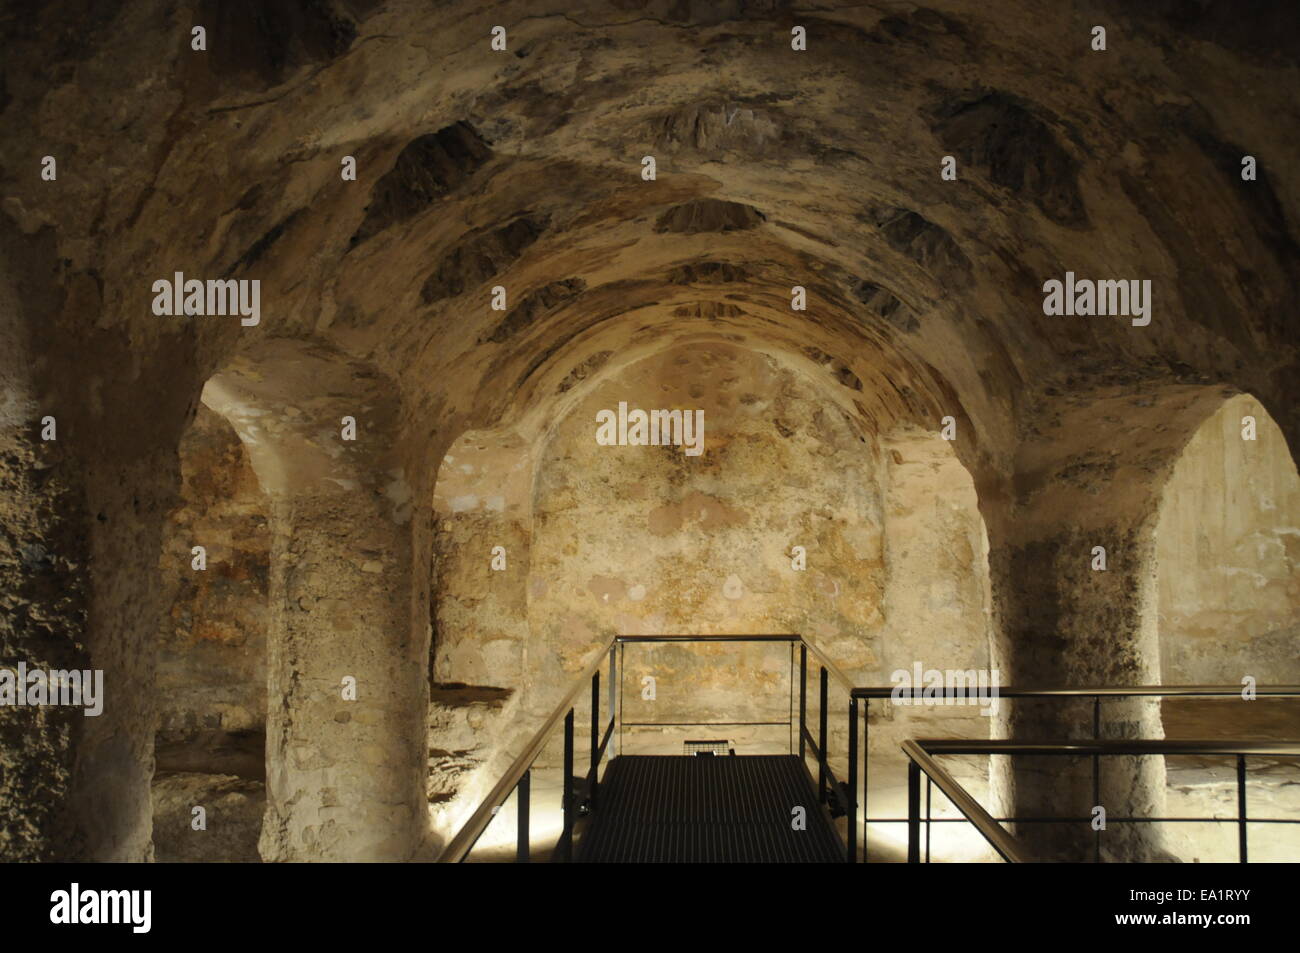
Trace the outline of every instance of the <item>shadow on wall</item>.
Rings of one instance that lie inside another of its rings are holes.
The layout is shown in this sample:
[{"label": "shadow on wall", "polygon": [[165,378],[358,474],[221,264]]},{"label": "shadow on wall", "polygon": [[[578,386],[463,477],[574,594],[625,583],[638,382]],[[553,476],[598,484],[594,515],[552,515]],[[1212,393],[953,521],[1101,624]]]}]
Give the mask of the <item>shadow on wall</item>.
[{"label": "shadow on wall", "polygon": [[[257,847],[265,801],[266,648],[270,546],[267,501],[232,425],[202,404],[180,443],[181,503],[171,514],[159,567],[172,602],[159,639],[158,682],[160,713],[153,792],[155,857],[159,861],[259,861]],[[195,830],[195,807],[203,808],[205,829]]]}]

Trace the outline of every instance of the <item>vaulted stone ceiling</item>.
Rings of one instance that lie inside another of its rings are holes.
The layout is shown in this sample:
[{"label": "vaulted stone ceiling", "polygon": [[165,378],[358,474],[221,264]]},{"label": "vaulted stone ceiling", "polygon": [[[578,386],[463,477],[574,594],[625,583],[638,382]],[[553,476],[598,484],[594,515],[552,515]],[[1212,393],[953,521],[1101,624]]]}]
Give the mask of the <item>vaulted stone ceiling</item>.
[{"label": "vaulted stone ceiling", "polygon": [[[176,447],[202,396],[237,425],[268,492],[301,495],[276,511],[278,567],[360,553],[385,566],[385,590],[361,576],[286,570],[274,597],[288,660],[322,659],[313,608],[359,618],[390,647],[371,675],[394,688],[379,734],[406,747],[366,768],[347,804],[404,803],[409,819],[372,837],[361,824],[309,850],[351,856],[399,856],[421,822],[430,511],[438,463],[456,438],[477,428],[537,436],[600,382],[639,359],[695,340],[751,347],[811,376],[865,435],[952,416],[989,533],[993,610],[1007,679],[1043,683],[1150,679],[1148,563],[1160,483],[1193,430],[1232,393],[1250,392],[1300,447],[1296,328],[1300,15],[1291,3],[1146,0],[812,4],[615,0],[605,3],[441,3],[359,0],[56,0],[8,3],[0,14],[0,373],[5,540],[0,576],[23,610],[5,637],[63,663],[84,649],[120,683],[152,684],[150,638],[163,608],[149,574],[180,479]],[[135,859],[147,851],[152,702],[144,692],[85,729],[76,755],[54,727],[16,741],[63,765],[79,821],[52,855]],[[155,316],[152,284],[174,275],[261,280],[261,319]],[[1066,276],[1151,281],[1152,321],[1044,314],[1043,283]],[[330,722],[294,673],[267,743],[282,758],[302,726]],[[380,440],[341,449],[320,437],[352,413]],[[311,830],[289,815],[267,825],[280,857]],[[1104,579],[1079,556],[1101,540],[1116,556]],[[320,786],[307,770],[272,797],[280,805]],[[59,443],[37,444],[32,427],[47,412],[59,416]],[[1106,52],[1089,48],[1093,26],[1107,27]],[[490,308],[492,287],[507,288],[507,310]],[[793,286],[807,288],[807,310],[791,309]],[[353,651],[355,639],[340,625],[334,649]],[[489,45],[495,25],[507,29],[506,52]],[[943,157],[956,158],[956,181],[940,178]],[[42,179],[43,157],[57,158],[57,180]],[[806,30],[807,50],[791,49],[791,28]],[[1258,161],[1258,179],[1242,180],[1245,155]],[[656,157],[656,179],[641,178],[645,155]],[[206,29],[206,50],[190,47],[196,25]],[[339,175],[346,156],[356,158],[356,180]]]},{"label": "vaulted stone ceiling", "polygon": [[[962,448],[969,467],[1002,469],[1043,396],[1147,379],[1224,382],[1259,395],[1294,436],[1294,337],[1296,61],[1295,14],[1276,4],[1248,4],[1254,14],[1191,3],[833,4],[634,2],[595,4],[245,3],[51,3],[11,5],[5,22],[4,159],[8,244],[30,284],[56,283],[40,332],[74,347],[90,332],[122,341],[136,366],[184,360],[210,373],[261,337],[316,338],[375,366],[400,385],[405,413],[452,439],[462,423],[489,424],[511,404],[544,409],[572,373],[589,374],[691,334],[718,334],[836,372],[829,391],[876,427],[898,418],[970,420],[976,440]],[[178,270],[198,276],[260,277],[266,290],[260,327],[211,318],[184,328],[149,313],[150,281]],[[1153,323],[1044,316],[1041,284],[1070,270],[1082,276],[1151,278]],[[488,308],[488,288],[499,283],[511,292],[506,314]],[[57,186],[36,175],[44,154],[60,159]],[[1109,27],[1109,50],[1088,49],[1093,23]],[[1258,157],[1259,181],[1240,180],[1242,155]],[[191,25],[206,25],[209,50],[190,50]],[[790,288],[808,287],[808,311],[791,311]],[[940,181],[942,156],[957,157],[959,180]],[[505,24],[509,51],[493,52],[489,31]],[[794,24],[808,30],[808,52],[789,48]],[[357,181],[339,177],[342,156],[357,157]],[[657,180],[641,180],[642,156],[656,156]]]}]

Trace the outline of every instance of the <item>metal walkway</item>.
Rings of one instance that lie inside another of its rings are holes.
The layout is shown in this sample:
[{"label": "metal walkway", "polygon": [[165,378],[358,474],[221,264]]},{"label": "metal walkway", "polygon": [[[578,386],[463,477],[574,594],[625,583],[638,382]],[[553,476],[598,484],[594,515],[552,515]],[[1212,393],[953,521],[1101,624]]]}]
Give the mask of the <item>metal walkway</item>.
[{"label": "metal walkway", "polygon": [[[598,802],[590,824],[576,845],[576,859],[581,862],[843,862],[844,850],[819,802],[806,772],[796,755],[772,756],[621,756],[611,760],[599,787]],[[805,808],[806,830],[792,829],[794,807]]]}]

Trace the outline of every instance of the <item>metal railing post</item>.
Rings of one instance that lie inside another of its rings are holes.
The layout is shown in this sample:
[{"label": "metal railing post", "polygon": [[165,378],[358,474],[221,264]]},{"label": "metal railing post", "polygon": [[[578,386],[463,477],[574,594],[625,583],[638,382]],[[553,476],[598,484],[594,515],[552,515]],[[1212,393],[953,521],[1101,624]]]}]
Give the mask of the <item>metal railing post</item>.
[{"label": "metal railing post", "polygon": [[591,704],[591,729],[590,774],[588,795],[589,809],[594,812],[596,807],[600,738],[599,734],[600,682],[600,672],[598,668],[592,677]]},{"label": "metal railing post", "polygon": [[807,673],[807,645],[800,640],[800,667],[799,716],[799,752],[801,764],[806,757],[806,721],[807,687],[806,683]]},{"label": "metal railing post", "polygon": [[[1100,806],[1100,785],[1099,781],[1100,761],[1100,756],[1095,754],[1092,758],[1093,806]],[[1100,741],[1100,712],[1101,696],[1093,696],[1093,740]],[[1094,863],[1100,863],[1101,829],[1095,831],[1094,842]]]},{"label": "metal railing post", "polygon": [[827,721],[828,675],[827,669],[823,665],[820,670],[820,700],[818,752],[819,757],[818,790],[820,802],[825,803],[827,799],[826,793],[827,787],[826,781],[827,771]]},{"label": "metal railing post", "polygon": [[625,676],[625,645],[619,641],[616,645],[618,656],[617,666],[618,676],[618,728],[617,732],[618,742],[618,752],[621,757],[623,753],[624,716]]},{"label": "metal railing post", "polygon": [[849,756],[846,792],[848,803],[844,805],[847,818],[846,840],[847,844],[847,863],[857,863],[857,815],[858,733],[858,700],[850,695],[849,716]]},{"label": "metal railing post", "polygon": [[609,698],[609,738],[607,742],[611,755],[617,749],[616,728],[619,699],[615,691],[621,690],[616,679],[616,648],[611,646],[609,657],[609,670],[607,679]]},{"label": "metal railing post", "polygon": [[573,811],[572,779],[574,762],[574,709],[570,708],[564,720],[564,754],[562,800],[563,822],[561,860],[568,862],[572,860],[572,835],[574,822]]},{"label": "metal railing post", "polygon": [[793,642],[789,647],[789,698],[786,723],[789,746],[789,752],[792,757],[795,753],[795,709],[794,676],[795,662],[794,647]]},{"label": "metal railing post", "polygon": [[925,809],[926,813],[925,838],[925,863],[929,864],[931,861],[931,834],[932,830],[931,817],[932,789],[933,785],[932,780],[927,775],[926,782]]},{"label": "metal railing post", "polygon": [[920,824],[919,820],[920,806],[920,769],[915,761],[909,761],[908,768],[908,863],[920,863]]},{"label": "metal railing post", "polygon": [[1239,863],[1248,863],[1247,834],[1247,810],[1245,785],[1246,781],[1246,762],[1244,754],[1238,754],[1237,759],[1237,775],[1239,854]]},{"label": "metal railing post", "polygon": [[526,863],[530,861],[530,835],[529,831],[530,813],[530,791],[531,769],[524,772],[520,779],[516,789],[517,823],[517,862]]},{"label": "metal railing post", "polygon": [[862,863],[869,863],[869,840],[868,835],[869,813],[869,797],[868,793],[869,777],[869,724],[870,698],[864,698],[862,702],[863,723],[862,728],[862,790],[861,810],[863,831],[862,846]]}]

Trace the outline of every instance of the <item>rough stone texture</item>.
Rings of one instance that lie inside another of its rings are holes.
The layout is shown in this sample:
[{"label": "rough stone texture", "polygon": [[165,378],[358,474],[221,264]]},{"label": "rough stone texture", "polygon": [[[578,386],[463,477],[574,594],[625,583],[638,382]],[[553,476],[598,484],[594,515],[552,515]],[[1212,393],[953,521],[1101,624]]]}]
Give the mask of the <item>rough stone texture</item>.
[{"label": "rough stone texture", "polygon": [[[172,514],[159,568],[167,588],[176,593],[160,637],[158,687],[162,699],[159,730],[168,739],[179,739],[201,731],[237,732],[264,729],[266,714],[266,643],[269,608],[267,591],[270,559],[267,501],[233,428],[214,412],[201,406],[181,445],[183,505]],[[192,569],[192,547],[200,545],[206,549],[207,570]]]},{"label": "rough stone texture", "polygon": [[[846,412],[819,399],[826,386],[854,392],[831,357],[816,351],[789,364],[731,345],[704,340],[638,363],[603,381],[551,428],[536,459],[514,434],[466,433],[442,462],[434,505],[439,514],[435,676],[515,688],[521,697],[516,733],[537,722],[597,649],[614,635],[801,633],[825,649],[857,684],[886,684],[897,668],[973,669],[989,665],[987,544],[970,477],[940,435],[907,428],[878,440],[852,425]],[[788,646],[726,644],[713,646],[626,646],[622,658],[623,721],[784,721],[790,713],[792,655]],[[603,447],[595,441],[596,413],[622,402],[645,409],[698,408],[705,412],[704,454],[691,458],[678,447]],[[901,708],[874,703],[872,749],[895,773],[902,769],[898,744],[903,738],[955,730],[987,736],[991,719],[966,706]],[[515,739],[505,717],[465,738],[458,711],[436,719],[430,746],[443,750],[461,798],[467,789],[458,779],[484,760],[478,749],[508,753]],[[787,730],[718,727],[743,752],[789,751]],[[634,730],[636,751],[680,752],[683,731]],[[843,750],[847,699],[836,685],[831,700],[833,745]],[[490,550],[500,544],[508,551],[505,570],[492,571]],[[808,685],[813,723],[818,713],[815,664]],[[656,678],[656,699],[641,699],[641,679]],[[807,570],[792,568],[795,545],[806,548]]]},{"label": "rough stone texture", "polygon": [[[1167,484],[1156,533],[1161,680],[1167,684],[1237,684],[1249,674],[1260,684],[1300,684],[1300,478],[1280,430],[1257,401],[1245,396],[1225,402],[1188,443]],[[1256,440],[1242,439],[1243,417],[1256,418]]]},{"label": "rough stone texture", "polygon": [[[80,551],[70,515],[75,512],[76,499],[53,471],[48,447],[10,431],[2,452],[5,463],[0,489],[6,530],[0,555],[3,619],[0,623],[0,664],[13,669],[20,660],[34,667],[62,669],[84,668],[86,651],[76,638],[84,623],[86,593]],[[13,860],[47,860],[59,855],[63,819],[60,810],[68,793],[73,746],[83,715],[66,709],[0,708],[0,856]]]},{"label": "rough stone texture", "polygon": [[447,683],[431,686],[429,718],[428,793],[434,830],[442,836],[453,836],[463,815],[476,806],[498,778],[491,769],[501,767],[499,751],[503,737],[517,704],[518,694],[515,690]]},{"label": "rough stone texture", "polygon": [[[532,530],[532,499],[533,466],[531,451],[517,435],[471,432],[459,439],[442,461],[432,505],[437,515],[436,556],[430,587],[438,596],[434,610],[434,658],[431,676],[437,681],[460,682],[472,685],[522,687],[525,676],[525,654],[528,638],[526,583]],[[504,569],[493,569],[495,547],[501,547]]]},{"label": "rough stone texture", "polygon": [[[869,437],[956,418],[955,455],[970,474],[988,534],[994,661],[1015,682],[1151,681],[1158,673],[1155,519],[1164,482],[1184,444],[1229,395],[1251,394],[1295,449],[1300,441],[1296,126],[1300,28],[1293,4],[1223,4],[945,0],[923,7],[826,6],[814,14],[776,3],[587,2],[425,3],[204,4],[209,51],[188,48],[195,11],[156,0],[22,4],[0,17],[0,323],[4,490],[0,573],[17,608],[2,621],[4,663],[20,658],[104,668],[112,702],[100,719],[0,713],[5,855],[140,861],[152,855],[150,787],[157,716],[155,641],[172,603],[157,570],[183,479],[177,451],[201,397],[239,432],[269,503],[267,858],[409,859],[426,843],[428,672],[436,467],[462,433],[513,430],[527,446],[635,362],[702,339],[795,362],[830,355],[817,388],[824,414]],[[1151,279],[1153,322],[1043,316],[1041,283],[1070,269],[1080,276]],[[262,280],[262,323],[151,314],[151,282],[174,273]],[[1045,810],[1060,784],[1029,774],[993,780],[994,795]],[[1118,773],[1110,798],[1153,804],[1164,780],[1140,770]],[[532,242],[504,234],[471,269],[464,248],[524,217],[548,224]],[[1069,720],[1018,706],[1005,725],[1028,737],[1063,733]],[[1139,706],[1117,710],[1115,731],[1158,732],[1158,717]],[[58,445],[36,444],[42,414],[59,417]],[[1088,28],[1109,22],[1112,50],[1091,53]],[[514,313],[487,307],[492,285],[506,285]],[[356,704],[337,700],[343,673],[361,680]],[[1085,568],[1093,544],[1111,553],[1105,575]],[[789,49],[792,19],[808,27],[809,51]],[[490,51],[488,29],[507,25],[510,52]],[[361,439],[339,444],[342,416],[357,416]],[[640,157],[657,149],[658,179],[640,180]],[[958,181],[938,178],[943,155],[958,157]],[[1258,181],[1239,178],[1243,154],[1259,159]],[[43,155],[58,157],[57,182],[38,177]],[[357,157],[358,181],[339,179],[342,156]],[[790,310],[791,286],[807,288],[808,310]]]},{"label": "rough stone texture", "polygon": [[[160,776],[152,785],[155,859],[160,862],[259,862],[258,839],[265,807],[265,789],[262,783],[234,776],[208,773],[179,773]],[[194,807],[204,808],[204,830],[194,830]]]},{"label": "rough stone texture", "polygon": [[[29,665],[66,669],[85,666],[87,655],[84,636],[89,598],[80,479],[63,443],[40,441],[40,418],[45,415],[36,382],[32,380],[32,329],[42,314],[42,282],[39,275],[11,266],[8,255],[0,255],[0,422],[0,603],[0,664],[9,669],[25,659]],[[79,831],[67,818],[75,794],[70,785],[82,715],[65,709],[0,708],[0,858],[33,862],[69,856],[80,850]]]},{"label": "rough stone texture", "polygon": [[431,134],[418,137],[403,148],[391,169],[377,182],[364,219],[350,241],[354,245],[395,224],[406,221],[433,206],[436,201],[461,184],[491,156],[491,151],[469,124],[462,121]]}]

